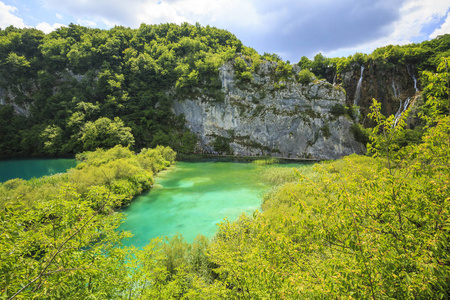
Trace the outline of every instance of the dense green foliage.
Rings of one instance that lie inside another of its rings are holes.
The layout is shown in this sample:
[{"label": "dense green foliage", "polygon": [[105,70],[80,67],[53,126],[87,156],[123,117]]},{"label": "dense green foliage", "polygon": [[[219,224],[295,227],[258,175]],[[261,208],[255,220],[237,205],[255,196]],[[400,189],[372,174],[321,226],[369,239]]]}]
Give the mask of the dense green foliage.
[{"label": "dense green foliage", "polygon": [[2,231],[0,242],[0,287],[2,299],[8,299],[21,290],[19,298],[70,298],[87,299],[91,297],[109,298],[118,292],[103,288],[115,282],[118,271],[125,272],[117,268],[125,263],[125,251],[118,248],[121,238],[129,234],[115,231],[121,220],[121,214],[114,213],[114,209],[129,203],[132,197],[151,187],[153,180],[153,174],[169,166],[175,159],[175,153],[171,148],[159,146],[154,149],[144,149],[137,155],[127,148],[117,146],[107,151],[100,149],[94,152],[84,152],[77,157],[83,161],[67,173],[25,181],[20,179],[10,180],[0,185],[0,219]]},{"label": "dense green foliage", "polygon": [[303,84],[308,84],[312,82],[315,78],[313,73],[307,69],[303,69],[299,72],[298,77],[298,82],[302,83]]},{"label": "dense green foliage", "polygon": [[432,40],[400,46],[396,45],[390,45],[378,48],[370,54],[357,53],[347,57],[340,57],[328,58],[319,53],[311,60],[303,56],[298,63],[301,69],[309,70],[317,76],[329,80],[331,83],[337,74],[338,80],[341,73],[351,70],[356,66],[365,65],[375,65],[379,68],[392,69],[393,66],[412,66],[420,71],[435,71],[442,58],[450,56],[450,35],[447,34]]},{"label": "dense green foliage", "polygon": [[149,185],[149,175],[170,163],[174,158],[174,152],[167,148],[147,149],[136,155],[121,146],[105,151],[86,152],[77,157],[84,161],[76,169],[66,174],[28,181],[12,180],[0,185],[2,193],[1,219],[3,231],[0,242],[2,296],[7,299],[22,298],[181,299],[324,299],[344,298],[373,299],[448,299],[450,287],[450,214],[448,202],[450,198],[450,130],[448,73],[444,60],[437,74],[430,74],[427,89],[427,128],[420,143],[403,146],[397,143],[404,134],[406,113],[394,127],[394,116],[386,117],[380,113],[380,104],[375,101],[370,116],[377,122],[370,137],[369,150],[373,157],[353,155],[340,160],[313,165],[294,170],[265,169],[262,175],[265,181],[280,184],[264,197],[263,212],[255,212],[252,216],[242,215],[236,222],[221,222],[217,233],[211,241],[200,236],[190,245],[179,236],[164,240],[154,239],[143,249],[117,247],[128,233],[114,231],[121,217],[111,209],[126,202],[132,194]]},{"label": "dense green foliage", "polygon": [[[0,153],[5,156],[32,155],[57,155],[95,149],[100,146],[110,146],[117,143],[133,146],[137,149],[169,144],[175,150],[186,153],[193,152],[196,137],[185,128],[183,118],[174,116],[169,107],[173,98],[205,94],[220,101],[223,97],[217,69],[225,62],[235,58],[238,65],[243,62],[237,55],[241,53],[253,59],[255,67],[260,56],[252,49],[245,47],[232,33],[212,27],[184,23],[180,26],[173,24],[149,25],[142,24],[137,30],[118,26],[108,30],[93,29],[72,24],[61,28],[47,35],[36,29],[18,29],[10,27],[0,31],[0,91],[6,103],[14,103],[24,108],[28,117],[14,113],[13,107],[0,105]],[[244,81],[251,80],[251,73],[242,65],[243,69],[239,76]]]},{"label": "dense green foliage", "polygon": [[[420,135],[404,129],[407,111],[396,124],[393,116],[383,116],[379,103],[375,101],[370,116],[376,125],[371,131],[368,149],[372,157],[355,155],[297,170],[264,169],[263,180],[279,185],[264,196],[263,211],[241,216],[236,222],[224,221],[211,241],[200,236],[190,245],[179,236],[164,240],[154,239],[143,249],[121,247],[121,239],[130,234],[116,231],[122,217],[115,209],[129,203],[134,195],[151,186],[153,174],[170,165],[176,154],[168,147],[143,148],[160,143],[188,151],[196,141],[183,127],[183,120],[170,114],[167,91],[172,90],[174,98],[181,93],[196,93],[216,86],[217,67],[225,61],[233,59],[240,81],[248,82],[262,58],[227,32],[208,27],[166,24],[157,26],[143,25],[137,30],[118,27],[105,31],[72,25],[47,35],[33,29],[8,28],[0,32],[0,49],[2,89],[16,94],[15,103],[39,103],[39,111],[30,105],[30,117],[13,114],[12,106],[0,106],[0,151],[5,154],[65,153],[123,144],[107,150],[79,153],[80,164],[68,173],[27,181],[14,179],[0,185],[0,292],[3,299],[281,299],[334,299],[339,298],[378,299],[450,299],[450,86],[447,54],[449,35],[417,45],[383,47],[371,54],[331,60],[319,55],[312,62],[303,57],[299,64],[303,68],[325,78],[329,64],[341,72],[354,63],[374,62],[388,66],[393,62],[413,63],[422,70],[425,104],[419,111],[425,125]],[[276,75],[281,89],[285,78],[292,75],[292,65],[280,63]],[[349,108],[335,106],[333,115],[353,114]],[[367,140],[367,130],[355,125],[354,133]],[[227,152],[225,140],[217,139],[215,146],[222,151]],[[127,147],[133,144],[142,151],[136,155]],[[280,62],[277,56],[264,54],[264,59]],[[74,79],[70,73],[84,74],[80,80]],[[259,161],[263,166],[271,161]]]}]

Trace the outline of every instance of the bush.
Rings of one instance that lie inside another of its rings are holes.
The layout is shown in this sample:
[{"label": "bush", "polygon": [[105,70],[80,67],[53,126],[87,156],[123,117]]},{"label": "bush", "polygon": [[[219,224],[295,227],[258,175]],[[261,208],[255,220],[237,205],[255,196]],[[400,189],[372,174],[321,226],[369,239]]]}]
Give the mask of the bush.
[{"label": "bush", "polygon": [[220,136],[217,136],[213,144],[214,150],[215,151],[221,153],[231,154],[231,149],[229,144],[231,139]]},{"label": "bush", "polygon": [[306,69],[302,69],[298,74],[298,78],[297,81],[302,84],[306,85],[310,83],[315,79],[315,75],[310,71]]},{"label": "bush", "polygon": [[249,82],[253,80],[253,76],[251,72],[247,71],[240,73],[240,80],[242,81]]},{"label": "bush", "polygon": [[331,132],[329,126],[327,125],[323,125],[320,129],[320,130],[325,138],[329,138],[331,136]]},{"label": "bush", "polygon": [[366,144],[369,142],[369,135],[366,129],[363,128],[361,124],[357,123],[355,123],[351,126],[351,130],[354,136],[355,140],[361,143]]},{"label": "bush", "polygon": [[330,113],[335,116],[337,117],[346,114],[347,110],[345,106],[341,104],[336,104],[330,109]]},{"label": "bush", "polygon": [[261,179],[265,182],[272,184],[277,185],[283,184],[289,182],[293,182],[298,181],[300,177],[299,172],[298,170],[294,168],[282,167],[270,167],[266,169],[261,174]]}]

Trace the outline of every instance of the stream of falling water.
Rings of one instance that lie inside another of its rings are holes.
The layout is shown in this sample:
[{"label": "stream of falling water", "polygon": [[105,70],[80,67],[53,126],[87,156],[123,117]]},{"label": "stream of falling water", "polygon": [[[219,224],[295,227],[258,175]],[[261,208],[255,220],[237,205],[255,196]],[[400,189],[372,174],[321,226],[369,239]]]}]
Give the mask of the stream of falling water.
[{"label": "stream of falling water", "polygon": [[359,105],[361,94],[361,90],[362,82],[363,78],[364,66],[361,66],[361,72],[359,80],[357,84],[357,86],[354,99],[354,105],[357,106]]}]

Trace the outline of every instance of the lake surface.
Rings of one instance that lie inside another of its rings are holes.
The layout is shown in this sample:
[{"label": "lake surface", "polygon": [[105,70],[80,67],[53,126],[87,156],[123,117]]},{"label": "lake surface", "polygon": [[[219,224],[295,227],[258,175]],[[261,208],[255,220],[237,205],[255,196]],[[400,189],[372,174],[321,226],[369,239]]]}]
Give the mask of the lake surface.
[{"label": "lake surface", "polygon": [[[226,218],[231,221],[235,220],[242,212],[252,214],[255,210],[260,209],[262,197],[270,186],[261,182],[258,177],[264,167],[250,163],[206,162],[199,163],[179,162],[169,170],[159,173],[156,177],[154,188],[147,192],[135,198],[129,206],[122,211],[128,216],[126,220],[119,229],[129,230],[135,235],[123,244],[132,246],[143,247],[152,238],[160,236],[171,236],[180,232],[188,242],[192,242],[197,235],[201,234],[210,237],[215,233],[217,228],[216,224],[222,221]],[[280,166],[291,167],[300,165],[289,164]]]},{"label": "lake surface", "polygon": [[21,178],[26,180],[30,179],[34,177],[40,177],[60,173],[64,173],[68,169],[76,166],[77,162],[75,159],[23,159],[19,160],[6,160],[0,161],[0,183],[14,178]]}]

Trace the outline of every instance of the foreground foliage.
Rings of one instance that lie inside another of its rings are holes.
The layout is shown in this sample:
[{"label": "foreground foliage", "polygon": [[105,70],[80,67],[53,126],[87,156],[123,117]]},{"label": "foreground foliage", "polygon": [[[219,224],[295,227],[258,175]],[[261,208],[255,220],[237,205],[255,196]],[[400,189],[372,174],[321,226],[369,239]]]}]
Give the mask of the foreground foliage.
[{"label": "foreground foliage", "polygon": [[[397,142],[403,133],[405,115],[396,127],[393,115],[386,119],[380,112],[380,105],[375,101],[371,116],[378,124],[373,130],[369,149],[375,157],[350,156],[340,160],[315,166],[315,174],[304,174],[299,183],[287,183],[266,196],[263,213],[258,213],[251,217],[242,216],[236,223],[224,222],[210,247],[210,259],[219,266],[216,270],[221,281],[228,287],[232,298],[259,299],[297,298],[301,299],[330,298],[413,299],[450,299],[450,243],[450,130],[448,77],[443,74],[429,74],[431,78],[427,95],[427,105],[432,111],[428,116],[429,126],[420,144],[402,147]],[[446,59],[439,69],[445,72]]]},{"label": "foreground foliage", "polygon": [[128,203],[133,196],[152,186],[153,174],[169,166],[175,160],[175,153],[170,148],[162,147],[147,149],[136,155],[127,148],[117,146],[109,150],[82,153],[78,158],[84,161],[67,173],[26,181],[19,179],[10,180],[0,185],[0,219],[1,227],[0,250],[0,287],[2,299],[11,299],[16,296],[27,299],[59,299],[76,298],[80,299],[101,298],[112,298],[122,287],[112,290],[104,288],[115,284],[118,276],[127,270],[120,267],[125,266],[127,250],[118,248],[121,239],[129,234],[116,231],[122,217],[113,210]]},{"label": "foreground foliage", "polygon": [[85,299],[243,299],[450,299],[450,105],[447,58],[438,67],[440,74],[429,74],[424,114],[427,126],[420,143],[405,145],[398,142],[404,134],[406,113],[397,121],[381,114],[379,102],[374,101],[371,117],[376,121],[368,148],[373,157],[353,155],[337,161],[323,163],[291,173],[277,171],[267,172],[265,180],[284,184],[270,191],[264,198],[263,213],[255,212],[252,216],[242,215],[236,222],[221,222],[217,233],[210,241],[199,236],[193,244],[187,244],[179,235],[169,240],[153,239],[144,249],[120,248],[120,240],[128,234],[116,231],[121,216],[111,209],[128,202],[132,195],[151,184],[151,174],[168,165],[175,157],[169,148],[145,149],[138,156],[120,146],[107,151],[88,152],[78,156],[85,161],[67,174],[29,181],[11,180],[1,185],[0,287],[3,299],[25,298],[50,299],[72,298]]}]

